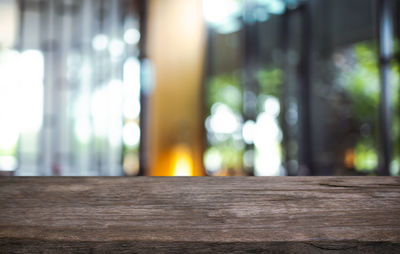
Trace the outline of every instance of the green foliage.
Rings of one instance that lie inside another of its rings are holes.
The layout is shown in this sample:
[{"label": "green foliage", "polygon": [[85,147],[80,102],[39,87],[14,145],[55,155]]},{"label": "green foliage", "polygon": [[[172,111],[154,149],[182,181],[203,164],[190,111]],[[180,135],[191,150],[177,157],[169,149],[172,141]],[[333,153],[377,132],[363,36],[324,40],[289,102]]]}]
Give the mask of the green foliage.
[{"label": "green foliage", "polygon": [[[217,103],[224,104],[236,114],[241,116],[242,106],[242,89],[240,85],[238,72],[235,73],[218,75],[210,78],[207,85],[206,96],[206,105],[207,115],[211,117],[211,107]],[[224,139],[222,139],[216,142],[214,141],[212,145],[206,150],[205,157],[208,154],[217,154],[221,159],[222,169],[227,169],[240,170],[242,167],[243,149],[235,145],[235,142],[239,142],[231,135]],[[212,136],[217,137],[217,133],[208,133]]]},{"label": "green foliage", "polygon": [[[224,104],[237,114],[241,114],[242,110],[242,96],[243,92],[238,75],[235,73],[227,75],[226,74],[213,77],[208,83],[207,98],[206,96],[207,103],[208,115],[210,115],[211,107],[216,103],[220,103]],[[242,164],[244,149],[244,143],[242,148],[237,142],[243,142],[234,139],[233,136],[213,144],[208,148],[206,154],[218,154],[221,158],[222,169],[232,169],[237,171],[241,170],[243,166]],[[266,95],[270,96],[279,97],[281,85],[283,80],[283,74],[281,69],[274,67],[267,67],[256,72],[256,79],[260,86],[257,100],[265,101]],[[280,148],[280,144],[277,144]]]},{"label": "green foliage", "polygon": [[208,83],[206,100],[207,106],[208,114],[210,114],[210,110],[212,105],[218,102],[222,103],[226,105],[234,111],[238,113],[241,112],[242,104],[242,93],[240,85],[238,76],[235,74],[225,74],[221,75],[215,76],[210,79]]},{"label": "green foliage", "polygon": [[361,123],[369,122],[373,126],[376,122],[377,112],[379,105],[379,74],[376,51],[374,45],[367,43],[359,43],[354,46],[355,65],[353,69],[348,70],[344,70],[343,76],[344,80],[344,86],[350,97],[352,102],[352,106],[353,116]]},{"label": "green foliage", "polygon": [[[352,103],[351,108],[353,117],[359,126],[364,123],[368,123],[375,131],[369,136],[359,138],[355,146],[356,159],[355,166],[357,170],[365,170],[369,171],[375,169],[378,163],[377,148],[375,142],[378,138],[378,116],[380,96],[380,91],[378,55],[376,44],[369,42],[362,42],[354,45],[352,49],[353,57],[353,61],[347,69],[342,69],[343,86],[350,98]],[[393,141],[395,146],[395,158],[398,158],[399,148],[399,120],[399,65],[397,61],[392,65],[390,81],[392,92],[392,100],[394,107],[393,131],[394,135]]]},{"label": "green foliage", "polygon": [[375,169],[378,165],[378,157],[376,151],[373,146],[373,144],[371,144],[369,139],[360,139],[356,145],[355,150],[356,157],[355,158],[355,168],[359,170],[367,171],[371,171]]},{"label": "green foliage", "polygon": [[262,94],[266,94],[271,95],[277,97],[279,97],[280,91],[280,87],[283,81],[283,73],[281,69],[274,67],[270,68],[267,68],[259,70],[256,75],[258,81],[260,85],[260,93]]},{"label": "green foliage", "polygon": [[213,153],[217,154],[221,157],[222,161],[222,167],[226,169],[231,169],[238,170],[241,168],[243,155],[243,150],[241,149],[235,149],[227,143],[222,143],[207,149],[206,153]]},{"label": "green foliage", "polygon": [[16,143],[13,147],[7,148],[0,148],[0,155],[5,156],[13,156],[17,154],[17,145]]}]

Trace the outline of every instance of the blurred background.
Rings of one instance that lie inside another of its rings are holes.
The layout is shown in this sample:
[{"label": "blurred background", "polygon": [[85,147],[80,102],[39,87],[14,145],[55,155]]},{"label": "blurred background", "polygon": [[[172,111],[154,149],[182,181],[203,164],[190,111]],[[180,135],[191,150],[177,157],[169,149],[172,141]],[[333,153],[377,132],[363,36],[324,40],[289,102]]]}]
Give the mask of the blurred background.
[{"label": "blurred background", "polygon": [[156,176],[303,175],[400,175],[400,103],[400,0],[84,0],[0,0],[0,175],[33,176],[125,176],[148,175]]}]

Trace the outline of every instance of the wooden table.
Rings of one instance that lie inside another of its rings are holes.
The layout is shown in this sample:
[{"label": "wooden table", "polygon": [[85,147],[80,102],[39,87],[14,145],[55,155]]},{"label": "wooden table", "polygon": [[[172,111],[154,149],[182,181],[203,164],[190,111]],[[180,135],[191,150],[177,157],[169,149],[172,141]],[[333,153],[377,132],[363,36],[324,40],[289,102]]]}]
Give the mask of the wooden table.
[{"label": "wooden table", "polygon": [[396,177],[190,177],[175,178],[149,177],[123,178],[105,177],[93,178],[55,177],[2,177],[0,181],[0,253],[11,253],[240,253],[248,252],[255,253],[267,252],[272,253],[400,253],[400,178]]}]

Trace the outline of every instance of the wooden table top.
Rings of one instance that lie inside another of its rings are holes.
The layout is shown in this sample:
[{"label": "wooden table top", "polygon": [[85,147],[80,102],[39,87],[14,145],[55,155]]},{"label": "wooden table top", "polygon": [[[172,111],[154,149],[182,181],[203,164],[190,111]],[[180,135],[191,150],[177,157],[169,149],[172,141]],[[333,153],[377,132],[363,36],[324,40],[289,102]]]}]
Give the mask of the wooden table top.
[{"label": "wooden table top", "polygon": [[400,253],[400,177],[394,177],[112,177],[0,177],[0,253],[184,253],[263,253],[329,253],[333,252],[348,253]]}]

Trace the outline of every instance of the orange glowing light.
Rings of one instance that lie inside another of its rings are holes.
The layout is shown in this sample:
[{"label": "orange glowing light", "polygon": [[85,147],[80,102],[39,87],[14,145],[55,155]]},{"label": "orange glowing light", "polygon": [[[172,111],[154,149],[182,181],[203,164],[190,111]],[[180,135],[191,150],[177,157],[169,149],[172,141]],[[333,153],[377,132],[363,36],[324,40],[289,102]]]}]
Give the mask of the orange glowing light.
[{"label": "orange glowing light", "polygon": [[180,145],[175,146],[172,151],[172,175],[175,176],[192,176],[194,175],[193,166],[193,160],[191,155],[190,150],[187,145],[178,144]]},{"label": "orange glowing light", "polygon": [[351,149],[347,149],[345,155],[344,163],[346,168],[350,169],[354,168],[355,161],[355,157],[356,157],[354,149],[350,148]]}]

